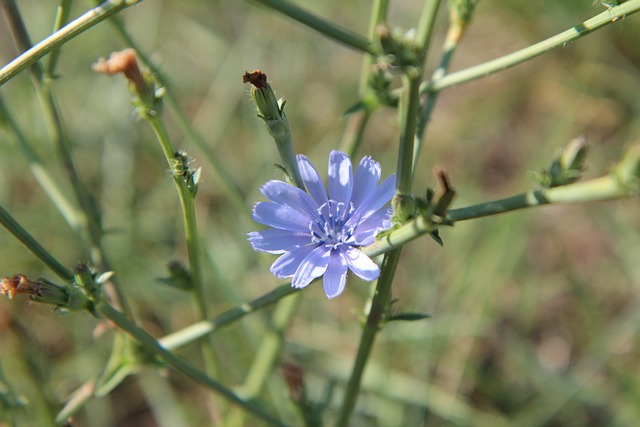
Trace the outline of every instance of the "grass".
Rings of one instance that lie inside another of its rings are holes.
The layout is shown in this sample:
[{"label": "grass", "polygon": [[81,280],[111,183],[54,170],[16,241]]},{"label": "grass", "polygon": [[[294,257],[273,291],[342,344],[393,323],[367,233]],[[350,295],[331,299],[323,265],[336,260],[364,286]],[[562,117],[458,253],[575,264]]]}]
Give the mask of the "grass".
[{"label": "grass", "polygon": [[[538,426],[631,425],[639,419],[640,374],[637,369],[640,271],[637,261],[640,245],[637,199],[594,204],[543,208],[462,223],[442,231],[443,249],[426,237],[411,243],[403,251],[393,288],[397,311],[427,312],[433,317],[419,322],[389,324],[379,335],[352,426]],[[170,86],[211,153],[220,159],[244,194],[247,206],[261,199],[258,189],[269,179],[279,178],[276,149],[256,115],[240,76],[247,70],[264,69],[279,96],[285,96],[296,149],[321,166],[338,143],[345,123],[341,114],[356,102],[361,55],[249,2],[142,2],[121,14],[127,30],[169,79]],[[532,186],[527,171],[545,168],[558,148],[583,133],[592,147],[586,177],[600,176],[638,135],[640,108],[636,95],[640,90],[637,16],[632,16],[570,45],[496,75],[443,91],[428,130],[414,186],[416,193],[435,183],[430,169],[436,164],[446,168],[458,193],[454,208],[514,194]],[[159,337],[195,322],[188,295],[157,283],[170,259],[187,259],[178,200],[165,162],[149,128],[134,119],[123,79],[95,75],[89,66],[99,57],[124,47],[110,23],[103,23],[63,47],[54,90],[73,144],[73,154],[82,178],[101,206],[106,230],[105,248],[140,326]],[[27,424],[47,426],[71,391],[99,372],[108,357],[112,332],[94,333],[103,324],[82,314],[59,315],[48,307],[0,301],[0,399],[5,382],[29,403],[20,414]],[[265,293],[281,283],[267,271],[274,257],[252,252],[245,235],[257,227],[227,199],[202,152],[186,139],[169,113],[168,127],[178,148],[186,149],[204,170],[196,204],[202,243],[209,310],[213,315]],[[337,382],[325,419],[332,423],[357,350],[360,312],[371,288],[351,277],[346,293],[328,302],[318,283],[306,289],[287,335],[281,359],[303,365],[311,397],[320,400],[331,382]],[[203,426],[216,419],[237,420],[237,425],[259,425],[255,418],[225,416],[226,405],[176,373],[163,376],[148,368],[138,377],[128,379],[110,395],[92,400],[74,419],[77,426]],[[577,24],[601,11],[588,1],[517,1],[507,4],[482,1],[452,65],[453,72],[516,50]],[[67,267],[89,258],[88,246],[70,230],[33,179],[10,131],[0,126],[0,203]],[[214,335],[223,384],[241,385],[269,322],[271,310],[264,310]],[[25,73],[2,87],[2,97],[52,174],[62,183],[64,174],[47,134],[37,101]],[[384,176],[394,171],[398,129],[395,113],[387,109],[373,115],[361,151],[381,161]],[[0,231],[0,275],[52,276],[5,231]],[[369,1],[300,3],[360,34],[366,34]],[[292,425],[296,419],[278,368],[261,396],[271,411]],[[34,41],[46,36],[54,11],[43,12],[40,4],[19,5]],[[408,28],[413,22],[420,2],[395,2],[389,22]],[[0,26],[0,64],[15,56],[6,27]],[[201,356],[195,345],[178,351],[183,358],[198,362]],[[439,46],[444,30],[439,25],[434,46]],[[77,3],[71,16],[79,14],[86,5]]]}]

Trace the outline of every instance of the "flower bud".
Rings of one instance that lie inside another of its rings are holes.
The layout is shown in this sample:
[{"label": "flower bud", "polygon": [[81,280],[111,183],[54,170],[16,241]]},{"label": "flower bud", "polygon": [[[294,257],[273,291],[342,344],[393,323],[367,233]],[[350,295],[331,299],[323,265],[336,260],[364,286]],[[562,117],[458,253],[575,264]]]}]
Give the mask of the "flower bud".
[{"label": "flower bud", "polygon": [[132,103],[141,117],[158,115],[161,111],[161,99],[165,92],[164,88],[158,86],[154,77],[149,73],[142,73],[138,64],[137,54],[135,49],[130,48],[119,52],[113,52],[107,60],[100,58],[97,62],[92,65],[93,70],[100,73],[111,75],[121,73],[129,80],[129,89],[133,97]]},{"label": "flower bud", "polygon": [[250,73],[246,72],[243,76],[243,83],[251,83],[250,95],[257,107],[259,113],[259,117],[263,119],[270,133],[274,139],[283,138],[290,134],[289,123],[284,111],[285,102],[284,99],[277,99],[273,90],[267,81],[267,75],[258,69]]},{"label": "flower bud", "polygon": [[4,277],[0,282],[0,294],[8,296],[11,300],[15,295],[22,294],[28,295],[31,301],[53,305],[59,308],[71,310],[82,310],[90,308],[92,304],[82,290],[72,285],[67,285],[61,286],[42,278],[34,281],[29,279],[23,274],[17,274],[12,277]]}]

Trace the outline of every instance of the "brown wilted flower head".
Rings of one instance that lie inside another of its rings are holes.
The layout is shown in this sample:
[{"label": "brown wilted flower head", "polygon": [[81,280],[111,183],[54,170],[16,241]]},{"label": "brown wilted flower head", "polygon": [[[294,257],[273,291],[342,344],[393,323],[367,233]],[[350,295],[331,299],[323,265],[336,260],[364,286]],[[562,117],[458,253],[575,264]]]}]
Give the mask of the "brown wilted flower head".
[{"label": "brown wilted flower head", "polygon": [[152,92],[143,75],[138,64],[138,60],[136,50],[132,48],[128,48],[119,52],[113,52],[108,59],[102,58],[92,65],[92,69],[97,72],[110,75],[121,73],[126,77],[133,86],[138,94],[141,98],[146,95]]},{"label": "brown wilted flower head", "polygon": [[38,282],[31,281],[23,274],[17,274],[12,277],[3,277],[0,282],[0,295],[7,296],[11,299],[16,295],[21,293],[35,295],[42,289]]}]

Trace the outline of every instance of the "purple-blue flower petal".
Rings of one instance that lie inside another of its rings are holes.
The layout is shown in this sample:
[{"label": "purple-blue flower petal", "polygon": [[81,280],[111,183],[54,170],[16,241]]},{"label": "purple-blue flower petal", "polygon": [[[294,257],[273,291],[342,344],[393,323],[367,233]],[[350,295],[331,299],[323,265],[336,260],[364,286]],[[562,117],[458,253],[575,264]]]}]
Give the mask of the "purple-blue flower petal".
[{"label": "purple-blue flower petal", "polygon": [[336,150],[330,152],[328,172],[328,178],[329,198],[338,202],[348,205],[350,201],[353,188],[353,176],[351,160],[345,153]]},{"label": "purple-blue flower petal", "polygon": [[373,243],[378,232],[387,228],[391,224],[386,224],[386,220],[390,215],[392,209],[383,209],[375,212],[366,219],[358,223],[354,233],[353,232],[354,244],[356,246],[365,246]]},{"label": "purple-blue flower petal", "polygon": [[315,205],[314,200],[305,192],[299,188],[284,182],[275,180],[273,180],[266,183],[261,189],[263,195],[273,202],[291,207],[292,208],[303,213],[312,213],[318,208]]},{"label": "purple-blue flower petal", "polygon": [[380,274],[380,269],[368,256],[358,249],[354,247],[349,247],[343,251],[346,261],[350,270],[363,280],[370,281],[377,279]]},{"label": "purple-blue flower petal", "polygon": [[254,207],[254,211],[252,216],[255,221],[268,226],[285,230],[305,232],[308,228],[311,218],[308,214],[304,214],[290,207],[272,202],[259,202]]},{"label": "purple-blue flower petal", "polygon": [[273,228],[270,229],[252,232],[248,233],[249,240],[254,250],[277,254],[283,253],[311,243],[311,239],[308,232],[303,233]]},{"label": "purple-blue flower petal", "polygon": [[321,245],[312,250],[301,262],[296,271],[292,281],[292,286],[296,288],[306,287],[314,279],[323,275],[327,269],[329,258],[331,251],[325,245]]},{"label": "purple-blue flower petal", "polygon": [[330,255],[328,266],[323,278],[323,284],[325,293],[328,298],[333,298],[341,294],[345,287],[347,271],[348,267],[345,258],[339,250],[333,250]]},{"label": "purple-blue flower petal", "polygon": [[356,218],[365,219],[370,215],[381,208],[386,204],[390,202],[395,192],[396,180],[395,174],[392,174],[379,185],[374,192],[364,199],[361,205],[357,207],[355,213],[352,215]]},{"label": "purple-blue flower petal", "polygon": [[309,245],[310,246],[304,246],[285,253],[278,258],[272,265],[270,271],[277,277],[281,279],[289,278],[294,276],[296,271],[305,258],[317,247]]},{"label": "purple-blue flower petal", "polygon": [[302,155],[298,155],[297,160],[301,176],[309,193],[316,203],[318,207],[328,201],[325,188],[321,178],[317,171],[306,156]]},{"label": "purple-blue flower petal", "polygon": [[354,176],[354,183],[351,201],[356,208],[362,203],[365,198],[374,192],[381,175],[381,168],[379,163],[366,156],[360,162]]}]

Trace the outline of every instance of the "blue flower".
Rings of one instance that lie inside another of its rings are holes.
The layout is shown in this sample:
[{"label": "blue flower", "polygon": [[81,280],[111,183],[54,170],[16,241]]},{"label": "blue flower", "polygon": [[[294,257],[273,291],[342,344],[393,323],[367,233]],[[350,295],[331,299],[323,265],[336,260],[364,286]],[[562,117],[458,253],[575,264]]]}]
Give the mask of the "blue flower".
[{"label": "blue flower", "polygon": [[367,156],[362,159],[354,175],[350,158],[344,152],[332,151],[329,158],[328,179],[328,195],[318,173],[307,157],[298,154],[297,162],[308,193],[288,183],[274,180],[267,182],[260,191],[270,201],[256,203],[253,212],[253,220],[273,228],[249,233],[249,241],[255,250],[282,255],[271,265],[271,272],[280,279],[292,278],[292,286],[298,288],[305,287],[316,278],[324,275],[323,282],[325,292],[328,298],[334,298],[343,292],[348,269],[364,280],[371,281],[377,279],[380,273],[379,267],[358,248],[374,242],[376,234],[390,226],[391,208],[382,209],[392,199],[395,188],[395,175],[391,175],[378,186],[381,173],[380,164]]}]

